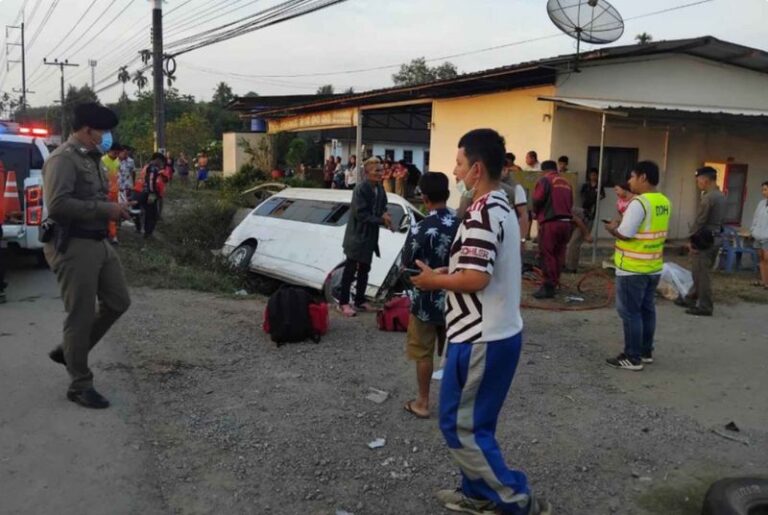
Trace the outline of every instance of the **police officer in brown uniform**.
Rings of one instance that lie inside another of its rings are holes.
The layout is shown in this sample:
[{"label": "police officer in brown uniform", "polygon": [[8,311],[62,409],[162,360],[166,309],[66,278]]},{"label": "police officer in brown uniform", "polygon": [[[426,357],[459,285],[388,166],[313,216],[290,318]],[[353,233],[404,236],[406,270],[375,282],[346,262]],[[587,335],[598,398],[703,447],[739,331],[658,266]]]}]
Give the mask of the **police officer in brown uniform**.
[{"label": "police officer in brown uniform", "polygon": [[685,313],[697,316],[713,316],[713,303],[710,271],[718,254],[721,241],[720,237],[726,212],[726,202],[724,196],[717,186],[717,172],[713,167],[706,166],[696,170],[697,187],[702,193],[695,221],[691,231],[690,255],[694,284],[686,299],[678,299],[677,304],[688,308]]},{"label": "police officer in brown uniform", "polygon": [[71,378],[71,384],[67,392],[68,399],[85,407],[98,409],[108,407],[110,403],[93,388],[93,375],[88,366],[88,354],[114,323],[129,308],[130,300],[120,260],[107,239],[108,221],[129,218],[129,206],[108,201],[108,177],[100,158],[112,144],[111,130],[117,125],[118,119],[113,111],[96,103],[87,103],[75,106],[73,132],[69,139],[51,154],[43,169],[44,193],[49,217],[44,226],[45,256],[57,278],[67,315],[64,322],[63,343],[48,354],[52,360],[65,365]]}]

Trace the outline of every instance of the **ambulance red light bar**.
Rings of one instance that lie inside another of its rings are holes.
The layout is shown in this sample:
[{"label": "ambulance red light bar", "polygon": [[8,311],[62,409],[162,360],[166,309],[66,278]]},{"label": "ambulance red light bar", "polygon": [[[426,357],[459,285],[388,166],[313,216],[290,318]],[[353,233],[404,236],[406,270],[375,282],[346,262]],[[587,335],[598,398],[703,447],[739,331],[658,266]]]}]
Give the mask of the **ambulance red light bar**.
[{"label": "ambulance red light bar", "polygon": [[48,136],[48,130],[40,128],[21,127],[17,130],[21,134],[29,134],[37,136]]}]

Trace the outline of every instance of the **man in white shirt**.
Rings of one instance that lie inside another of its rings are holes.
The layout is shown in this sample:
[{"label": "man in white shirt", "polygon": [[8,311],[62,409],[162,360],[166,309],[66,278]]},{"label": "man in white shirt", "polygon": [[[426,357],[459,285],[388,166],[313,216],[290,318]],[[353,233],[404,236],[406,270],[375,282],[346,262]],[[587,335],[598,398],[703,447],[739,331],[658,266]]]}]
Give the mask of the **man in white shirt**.
[{"label": "man in white shirt", "polygon": [[525,161],[526,165],[524,169],[526,171],[541,171],[541,165],[538,159],[537,152],[531,149],[525,156]]},{"label": "man in white shirt", "polygon": [[460,141],[454,173],[460,193],[473,200],[464,217],[451,249],[448,269],[433,270],[418,260],[422,273],[412,278],[413,284],[422,291],[447,290],[446,316],[448,345],[440,398],[440,427],[454,460],[460,467],[463,480],[460,490],[443,490],[437,493],[438,500],[449,510],[471,513],[498,513],[540,515],[552,513],[548,502],[533,497],[525,474],[506,465],[495,437],[498,416],[511,385],[521,352],[523,323],[520,312],[521,272],[520,237],[517,217],[500,185],[505,149],[504,139],[492,129],[478,129],[465,134]]},{"label": "man in white shirt", "polygon": [[614,260],[616,268],[616,307],[623,324],[624,334],[624,350],[617,357],[608,359],[607,364],[615,368],[634,371],[643,370],[644,364],[653,363],[654,338],[656,323],[655,294],[663,267],[663,253],[672,209],[669,200],[656,190],[659,180],[659,167],[651,161],[644,161],[635,165],[628,182],[635,196],[624,213],[621,223],[615,221],[605,224],[606,230],[616,238]]}]

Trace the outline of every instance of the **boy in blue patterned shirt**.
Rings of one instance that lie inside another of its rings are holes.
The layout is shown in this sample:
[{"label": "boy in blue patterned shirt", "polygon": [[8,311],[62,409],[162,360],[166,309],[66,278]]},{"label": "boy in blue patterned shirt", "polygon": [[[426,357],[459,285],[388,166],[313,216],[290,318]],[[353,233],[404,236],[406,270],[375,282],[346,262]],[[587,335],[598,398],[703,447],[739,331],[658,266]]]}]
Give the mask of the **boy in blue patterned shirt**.
[{"label": "boy in blue patterned shirt", "polygon": [[[419,182],[423,202],[430,214],[418,224],[412,226],[404,246],[402,261],[404,267],[417,270],[416,260],[422,261],[432,268],[448,267],[451,246],[459,225],[459,221],[452,210],[447,208],[446,204],[449,194],[448,178],[444,173],[430,172],[423,175]],[[408,401],[404,406],[405,410],[419,418],[429,418],[429,399],[430,383],[433,370],[433,358],[436,343],[441,344],[445,343],[445,290],[421,291],[415,289],[412,296],[411,312],[407,336],[406,354],[409,359],[416,362],[417,381],[419,393],[417,399]]]}]

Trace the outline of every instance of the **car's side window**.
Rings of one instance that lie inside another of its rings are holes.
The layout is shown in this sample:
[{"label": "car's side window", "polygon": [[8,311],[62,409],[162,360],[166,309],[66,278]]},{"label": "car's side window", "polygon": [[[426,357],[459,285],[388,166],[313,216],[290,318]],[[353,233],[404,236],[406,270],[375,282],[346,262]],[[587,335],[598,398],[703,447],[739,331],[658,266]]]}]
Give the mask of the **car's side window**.
[{"label": "car's side window", "polygon": [[280,197],[271,197],[253,211],[253,215],[307,223],[342,226],[347,223],[349,215],[349,204],[306,199],[288,199]]},{"label": "car's side window", "polygon": [[258,206],[253,212],[252,215],[257,216],[270,216],[283,204],[288,200],[281,197],[271,197]]},{"label": "car's side window", "polygon": [[390,215],[392,219],[393,226],[396,228],[400,227],[406,214],[405,210],[401,205],[393,203],[389,203],[387,206],[387,211]]}]

